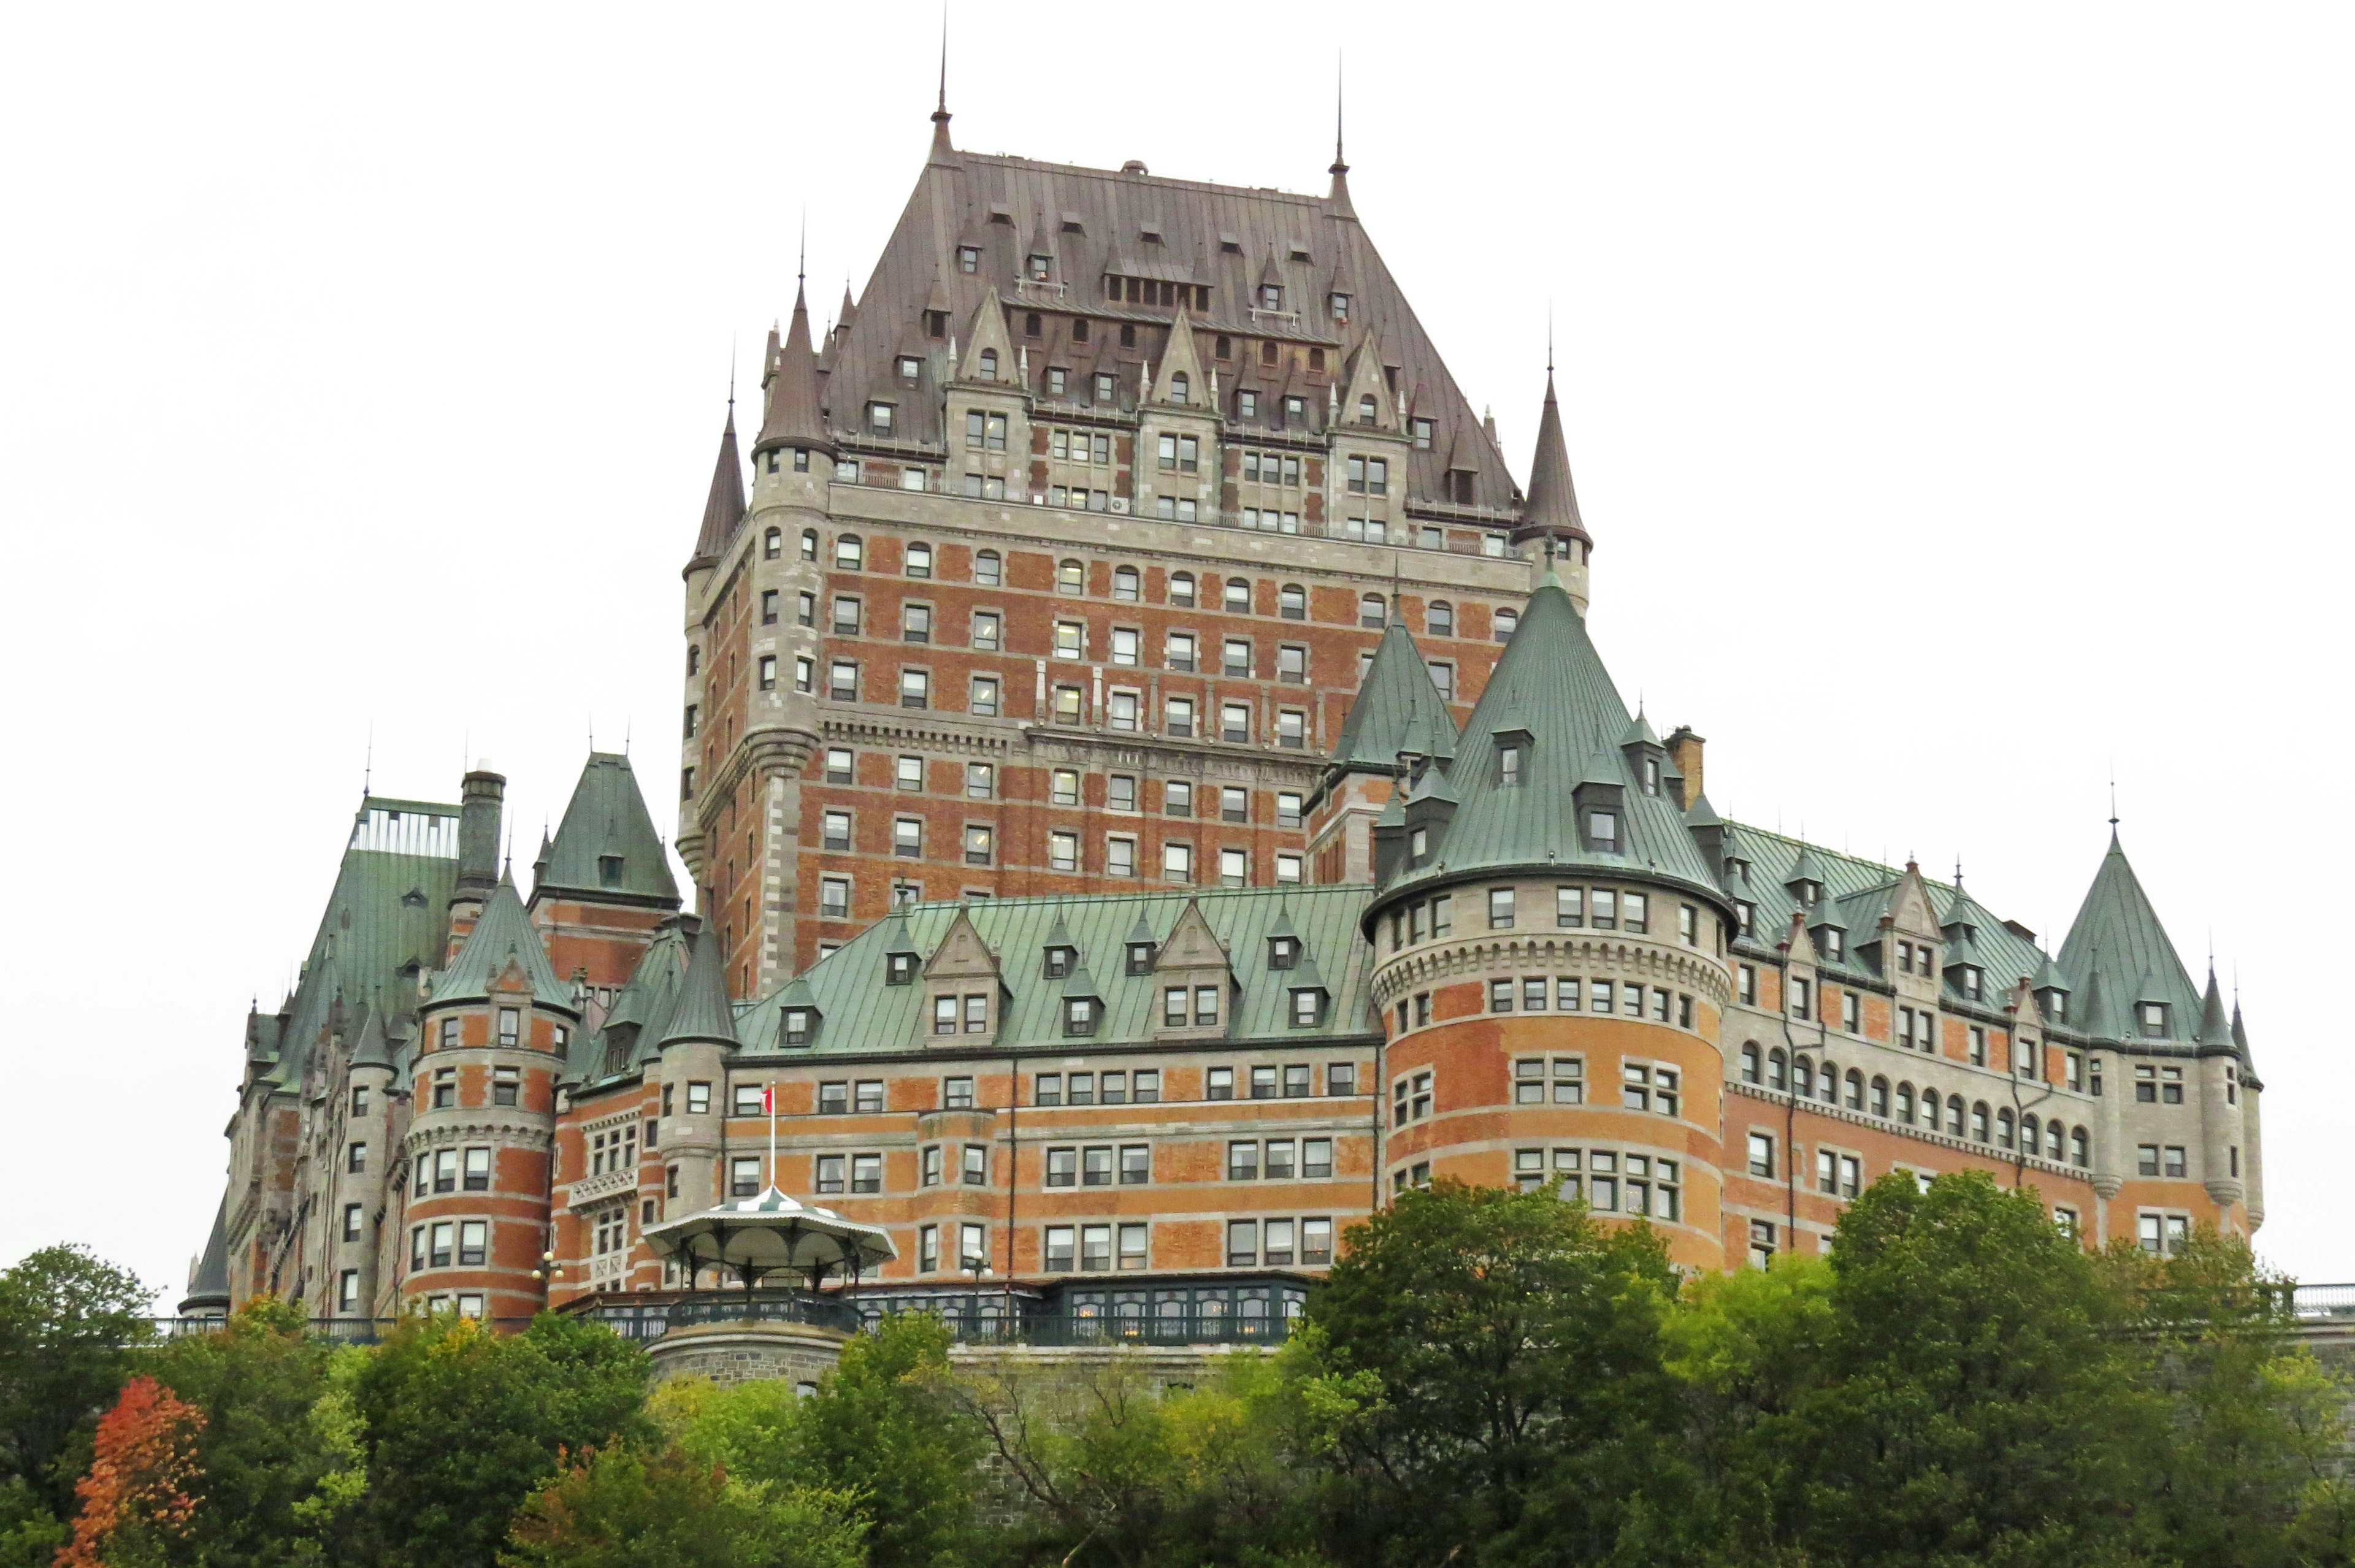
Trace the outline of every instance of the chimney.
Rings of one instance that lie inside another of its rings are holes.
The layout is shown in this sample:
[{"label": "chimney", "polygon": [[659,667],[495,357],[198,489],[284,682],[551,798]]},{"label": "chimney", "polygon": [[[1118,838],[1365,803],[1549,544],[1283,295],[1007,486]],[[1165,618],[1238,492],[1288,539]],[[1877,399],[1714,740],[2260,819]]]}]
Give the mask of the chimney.
[{"label": "chimney", "polygon": [[476,769],[464,775],[459,842],[459,872],[453,901],[479,901],[497,885],[499,874],[498,856],[505,779],[478,762]]},{"label": "chimney", "polygon": [[1703,748],[1706,741],[1687,726],[1678,726],[1668,738],[1666,747],[1674,768],[1683,777],[1680,791],[1680,805],[1688,811],[1703,792]]}]

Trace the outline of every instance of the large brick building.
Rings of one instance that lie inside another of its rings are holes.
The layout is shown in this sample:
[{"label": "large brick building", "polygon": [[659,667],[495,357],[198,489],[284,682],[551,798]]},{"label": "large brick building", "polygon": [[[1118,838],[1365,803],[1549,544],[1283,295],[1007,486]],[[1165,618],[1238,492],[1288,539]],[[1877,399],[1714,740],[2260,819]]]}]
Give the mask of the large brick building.
[{"label": "large brick building", "polygon": [[2115,839],[2058,953],[1951,886],[1720,818],[1702,795],[1702,741],[1630,714],[1584,629],[1590,551],[1550,389],[1526,490],[1452,379],[1354,215],[1338,152],[1322,198],[959,153],[942,109],[917,187],[862,297],[815,332],[804,299],[768,351],[749,486],[731,415],[687,575],[677,848],[695,885],[684,897],[628,759],[594,754],[525,892],[497,863],[503,779],[478,769],[452,805],[368,798],[300,984],[276,1013],[250,1019],[227,1197],[186,1309],[275,1291],[330,1317],[375,1317],[422,1304],[508,1318],[553,1302],[613,1311],[688,1286],[644,1243],[646,1226],[774,1186],[891,1230],[900,1255],[868,1289],[1188,1323],[1284,1316],[1356,1218],[1435,1176],[1551,1188],[1662,1229],[1679,1264],[1714,1269],[1821,1245],[1845,1201],[1888,1171],[1978,1168],[2036,1193],[2062,1225],[2162,1248],[2197,1221],[2250,1232],[2262,1219],[2256,1082],[2236,1009],[2186,972]]}]

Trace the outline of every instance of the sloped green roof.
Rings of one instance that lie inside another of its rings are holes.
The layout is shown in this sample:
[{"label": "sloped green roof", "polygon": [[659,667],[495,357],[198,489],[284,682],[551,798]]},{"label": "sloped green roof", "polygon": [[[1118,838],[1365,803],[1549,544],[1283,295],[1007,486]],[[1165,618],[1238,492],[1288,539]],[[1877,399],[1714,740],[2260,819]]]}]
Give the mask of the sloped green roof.
[{"label": "sloped green roof", "polygon": [[2202,999],[2198,1041],[2202,1047],[2230,1051],[2236,1049],[2232,1029],[2227,1018],[2219,983],[2211,966]]},{"label": "sloped green roof", "polygon": [[301,1082],[311,1048],[335,1019],[340,998],[346,1027],[356,1027],[362,1008],[379,1005],[405,1009],[416,994],[415,980],[400,972],[411,964],[427,972],[441,961],[447,941],[447,908],[457,880],[456,827],[459,807],[370,796],[362,802],[294,994],[270,1076],[289,1087]]},{"label": "sloped green roof", "polygon": [[1404,626],[1394,619],[1384,632],[1343,725],[1330,760],[1338,767],[1387,773],[1395,771],[1401,753],[1445,757],[1454,756],[1458,741],[1453,719],[1412,638]]},{"label": "sloped green roof", "polygon": [[598,1029],[576,1032],[565,1079],[571,1083],[591,1083],[613,1075],[605,1072],[608,1046],[628,1029],[635,1029],[634,1047],[621,1071],[623,1075],[659,1055],[659,1045],[676,1008],[686,968],[687,941],[677,922],[666,922],[655,933]]},{"label": "sloped green roof", "polygon": [[674,1042],[706,1041],[734,1045],[740,1042],[735,1019],[726,991],[723,973],[725,962],[717,935],[705,930],[691,939],[687,969],[679,989],[677,1004],[659,1040],[665,1047]]},{"label": "sloped green roof", "polygon": [[[536,882],[534,897],[553,891],[593,899],[647,901],[676,909],[681,901],[663,842],[653,823],[626,755],[591,752],[545,856],[546,870]],[[610,858],[619,860],[618,876],[608,881],[602,863]]]},{"label": "sloped green roof", "polygon": [[529,981],[535,1003],[571,1012],[575,1006],[572,990],[557,976],[538,936],[524,909],[511,874],[505,874],[484,903],[482,912],[458,955],[437,979],[430,1000],[432,1005],[488,1000],[491,982],[505,972],[510,962],[520,965]]},{"label": "sloped green roof", "polygon": [[[1045,978],[1037,958],[1056,922],[1061,920],[1103,1004],[1103,1018],[1091,1046],[1149,1042],[1159,1025],[1161,976],[1127,975],[1124,950],[1142,922],[1156,945],[1165,944],[1189,901],[1197,901],[1210,929],[1226,947],[1238,986],[1228,1039],[1308,1043],[1370,1032],[1367,987],[1369,954],[1357,928],[1370,889],[1348,886],[1239,889],[1070,898],[1016,899],[913,905],[902,916],[920,952],[933,953],[962,909],[998,961],[1006,994],[993,1051],[1082,1048],[1063,1037],[1060,1002],[1067,982]],[[922,1051],[932,1045],[924,985],[886,985],[886,922],[871,927],[796,978],[822,1019],[814,1047],[794,1049],[791,1054]],[[1297,1029],[1289,1023],[1289,973],[1268,969],[1268,935],[1286,916],[1332,993],[1323,1025]],[[738,1008],[738,1028],[748,1055],[777,1051],[782,993]]]},{"label": "sloped green roof", "polygon": [[[1462,733],[1445,784],[1459,803],[1451,819],[1436,830],[1424,865],[1402,870],[1386,891],[1504,869],[1577,868],[1606,874],[1652,876],[1723,901],[1718,873],[1700,853],[1672,795],[1646,795],[1619,744],[1632,720],[1572,602],[1550,572],[1528,600],[1524,614]],[[1580,783],[1601,779],[1622,786],[1620,852],[1587,850],[1573,795]],[[1520,783],[1508,787],[1495,778],[1497,735],[1526,731]]]},{"label": "sloped green roof", "polygon": [[226,1229],[227,1199],[224,1195],[202,1253],[191,1275],[186,1296],[182,1298],[176,1310],[184,1317],[227,1310],[232,1299],[228,1261],[229,1248]]},{"label": "sloped green roof", "polygon": [[[2200,1013],[2200,997],[2126,858],[2115,830],[2109,847],[2058,955],[2061,969],[2081,991],[2098,974],[2105,1001],[2114,1008],[2125,1008],[2138,1001],[2159,1001],[2169,1005],[2169,1039],[2193,1040]],[[2139,1033],[2138,1021],[2122,1015],[2110,1021],[2130,1032]]]}]

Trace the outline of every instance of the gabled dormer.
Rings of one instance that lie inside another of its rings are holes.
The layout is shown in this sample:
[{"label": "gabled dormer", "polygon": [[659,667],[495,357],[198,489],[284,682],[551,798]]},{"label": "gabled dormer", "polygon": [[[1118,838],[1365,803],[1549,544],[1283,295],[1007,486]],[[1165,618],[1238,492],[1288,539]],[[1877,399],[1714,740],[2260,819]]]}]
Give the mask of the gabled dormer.
[{"label": "gabled dormer", "polygon": [[1337,433],[1401,435],[1395,400],[1383,371],[1381,352],[1377,339],[1369,331],[1350,357],[1345,382],[1340,389]]},{"label": "gabled dormer", "polygon": [[1041,977],[1052,981],[1064,981],[1081,967],[1081,954],[1063,920],[1059,916],[1055,921],[1042,947]]},{"label": "gabled dormer", "polygon": [[1004,305],[998,293],[992,287],[974,313],[956,371],[956,379],[964,385],[1019,390],[1016,353],[1006,326]]},{"label": "gabled dormer", "polygon": [[1841,912],[1836,901],[1826,895],[1805,916],[1805,926],[1820,963],[1845,964],[1848,960],[1849,935],[1846,918]]},{"label": "gabled dormer", "polygon": [[1901,996],[1934,1001],[1943,992],[1940,927],[1933,898],[1916,863],[1910,859],[1890,895],[1880,954],[1883,978],[1891,980]]},{"label": "gabled dormer", "polygon": [[1802,843],[1798,855],[1783,884],[1794,902],[1802,910],[1811,909],[1825,897],[1824,872],[1810,846]]},{"label": "gabled dormer", "polygon": [[1404,863],[1412,869],[1429,865],[1443,853],[1442,844],[1461,800],[1449,775],[1449,764],[1440,759],[1423,759],[1407,782],[1403,812]]},{"label": "gabled dormer", "polygon": [[1156,368],[1148,400],[1158,408],[1214,416],[1217,412],[1208,378],[1199,360],[1189,316],[1182,309],[1173,320],[1162,364]]},{"label": "gabled dormer", "polygon": [[1159,945],[1146,914],[1141,908],[1135,921],[1124,939],[1124,974],[1130,977],[1148,976],[1155,972]]},{"label": "gabled dormer", "polygon": [[969,909],[962,906],[923,969],[928,1001],[924,1025],[928,1040],[936,1045],[984,1042],[995,1038],[1000,1027],[1006,991],[997,956],[982,940],[972,921]]},{"label": "gabled dormer", "polygon": [[1294,1029],[1322,1029],[1329,1019],[1332,994],[1312,955],[1303,951],[1295,964],[1277,976],[1286,994],[1286,1023]]},{"label": "gabled dormer", "polygon": [[1573,790],[1579,847],[1585,854],[1624,854],[1628,844],[1624,758],[1614,750],[1598,748],[1586,758]]},{"label": "gabled dormer", "polygon": [[1305,956],[1305,946],[1289,915],[1288,907],[1280,907],[1275,922],[1270,926],[1266,937],[1266,967],[1273,972],[1289,971],[1298,966]]},{"label": "gabled dormer", "polygon": [[1637,788],[1646,796],[1658,796],[1667,792],[1669,770],[1667,752],[1640,708],[1621,741],[1620,749],[1626,761],[1629,774],[1636,779]]},{"label": "gabled dormer", "polygon": [[1213,1040],[1228,1036],[1237,985],[1228,952],[1208,923],[1199,901],[1189,900],[1160,950],[1155,971],[1159,991],[1154,1034],[1155,1040]]},{"label": "gabled dormer", "polygon": [[817,1042],[823,1024],[823,1014],[805,976],[797,976],[777,997],[777,1045],[782,1050],[798,1051],[814,1047]]},{"label": "gabled dormer", "polygon": [[2049,1024],[2067,1026],[2072,1023],[2070,1001],[2072,989],[2051,954],[2040,954],[2041,965],[2030,986],[2042,1018]]},{"label": "gabled dormer", "polygon": [[913,985],[923,970],[923,957],[914,943],[903,915],[894,912],[888,921],[884,932],[885,985],[889,987]]},{"label": "gabled dormer", "polygon": [[1066,1039],[1092,1039],[1101,1028],[1104,1010],[1100,988],[1084,964],[1072,967],[1061,982],[1058,994],[1058,1027],[1060,1034]]}]

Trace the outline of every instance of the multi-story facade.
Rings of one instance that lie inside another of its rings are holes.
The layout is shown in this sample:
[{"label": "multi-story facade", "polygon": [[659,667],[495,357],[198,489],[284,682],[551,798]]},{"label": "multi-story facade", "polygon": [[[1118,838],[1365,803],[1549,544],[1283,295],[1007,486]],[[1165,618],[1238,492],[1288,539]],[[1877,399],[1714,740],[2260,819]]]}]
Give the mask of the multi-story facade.
[{"label": "multi-story facade", "polygon": [[275,1015],[250,1018],[227,1199],[188,1309],[272,1291],[350,1317],[432,1304],[501,1317],[687,1288],[643,1242],[648,1225],[773,1186],[890,1228],[900,1253],[871,1287],[1039,1300],[1141,1317],[1281,1316],[1358,1221],[1396,1191],[1441,1177],[1550,1189],[1660,1228],[1680,1264],[1718,1269],[1820,1245],[1848,1199],[1890,1170],[1988,1169],[2094,1241],[2261,1221],[2258,1090],[2237,1012],[2186,973],[2115,841],[2057,954],[1953,886],[1721,819],[1702,795],[1702,741],[1630,715],[1584,627],[1591,550],[1550,389],[1526,491],[1441,363],[1355,217],[1338,155],[1323,198],[960,154],[941,112],[920,184],[861,300],[815,333],[804,301],[768,353],[749,491],[731,417],[687,571],[677,848],[695,882],[690,913],[627,758],[593,755],[525,895],[496,862],[503,779],[468,773],[458,806],[368,799],[300,985]]}]

